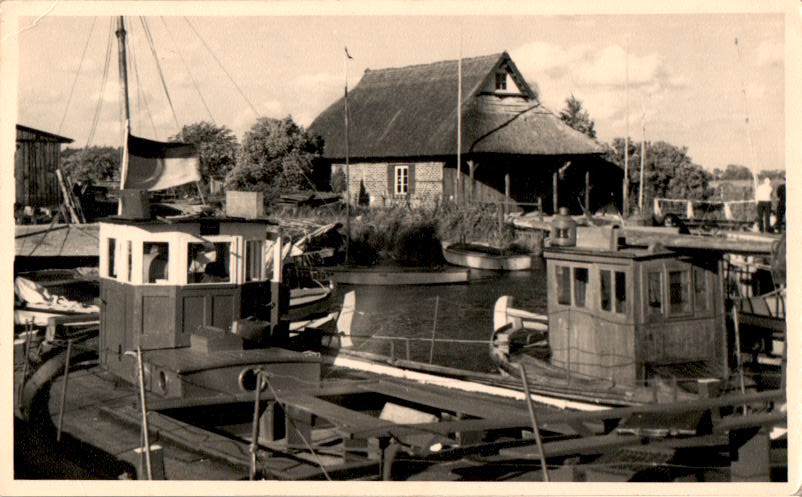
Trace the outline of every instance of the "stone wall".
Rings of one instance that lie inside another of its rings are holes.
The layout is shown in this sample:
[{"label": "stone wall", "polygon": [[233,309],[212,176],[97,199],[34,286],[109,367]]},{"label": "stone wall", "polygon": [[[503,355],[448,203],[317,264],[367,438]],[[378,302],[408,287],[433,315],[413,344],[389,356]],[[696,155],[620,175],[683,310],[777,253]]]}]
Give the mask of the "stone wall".
[{"label": "stone wall", "polygon": [[[365,189],[369,196],[371,206],[388,206],[399,203],[408,203],[414,207],[433,204],[441,198],[443,183],[443,162],[374,162],[372,163],[350,163],[350,186],[352,203],[356,203],[360,189],[360,184],[364,183]],[[394,186],[392,182],[394,167],[400,165],[405,165],[410,167],[410,193],[406,195],[394,195]],[[339,168],[344,168],[345,164],[332,164],[332,174]]]}]

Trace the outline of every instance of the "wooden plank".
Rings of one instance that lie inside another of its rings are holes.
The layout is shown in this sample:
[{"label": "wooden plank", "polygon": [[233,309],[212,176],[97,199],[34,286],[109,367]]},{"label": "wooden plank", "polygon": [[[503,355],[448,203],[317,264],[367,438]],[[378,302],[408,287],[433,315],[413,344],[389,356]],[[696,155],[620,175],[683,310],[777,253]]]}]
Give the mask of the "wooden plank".
[{"label": "wooden plank", "polygon": [[397,425],[360,412],[352,410],[310,395],[294,393],[295,394],[283,395],[278,399],[279,402],[327,420],[350,433],[367,429],[387,430]]},{"label": "wooden plank", "polygon": [[472,396],[464,393],[430,387],[426,389],[414,387],[387,380],[381,380],[376,384],[362,386],[363,390],[378,393],[440,409],[482,418],[509,419],[515,419],[518,417],[509,413],[520,410],[519,416],[525,412],[523,404],[508,402],[488,401],[476,396]]}]

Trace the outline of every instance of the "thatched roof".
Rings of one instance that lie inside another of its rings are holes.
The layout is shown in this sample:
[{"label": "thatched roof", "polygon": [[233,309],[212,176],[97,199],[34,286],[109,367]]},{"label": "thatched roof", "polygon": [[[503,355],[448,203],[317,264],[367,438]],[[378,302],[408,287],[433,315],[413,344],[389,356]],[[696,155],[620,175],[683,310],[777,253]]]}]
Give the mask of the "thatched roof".
[{"label": "thatched roof", "polygon": [[[456,154],[458,61],[452,60],[422,65],[366,71],[360,82],[348,95],[349,117],[349,156],[355,159],[449,156]],[[503,53],[462,60],[462,152],[532,155],[569,155],[602,153],[602,147],[595,141],[565,125],[559,118],[539,103],[534,92],[518,71],[508,54]],[[344,101],[342,97],[316,118],[309,128],[310,132],[324,138],[324,157],[331,159],[345,158],[344,125]],[[522,94],[516,96],[500,95],[485,91],[500,67],[505,67]]]}]

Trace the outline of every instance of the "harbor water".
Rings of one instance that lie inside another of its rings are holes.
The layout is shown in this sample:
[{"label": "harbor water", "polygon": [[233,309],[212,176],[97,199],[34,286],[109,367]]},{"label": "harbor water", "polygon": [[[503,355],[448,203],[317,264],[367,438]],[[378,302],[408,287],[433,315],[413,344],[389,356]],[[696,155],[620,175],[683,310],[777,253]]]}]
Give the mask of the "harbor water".
[{"label": "harbor water", "polygon": [[335,292],[335,302],[342,302],[343,294],[352,290],[356,291],[356,312],[352,326],[354,349],[402,359],[425,362],[441,365],[482,372],[497,372],[489,357],[489,342],[492,332],[493,308],[497,299],[504,295],[514,296],[514,307],[538,313],[546,313],[546,287],[545,264],[542,259],[537,259],[531,271],[499,272],[472,270],[469,284],[417,286],[359,286],[339,285]]}]

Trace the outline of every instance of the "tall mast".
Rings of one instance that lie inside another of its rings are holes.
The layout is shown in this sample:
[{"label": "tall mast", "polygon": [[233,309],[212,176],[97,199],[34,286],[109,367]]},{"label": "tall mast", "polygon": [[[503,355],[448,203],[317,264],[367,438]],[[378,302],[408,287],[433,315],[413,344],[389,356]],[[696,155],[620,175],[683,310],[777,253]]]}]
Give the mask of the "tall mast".
[{"label": "tall mast", "polygon": [[625,63],[625,94],[626,98],[625,105],[625,136],[624,159],[624,174],[623,197],[623,216],[626,218],[629,212],[629,170],[628,164],[629,160],[628,154],[629,138],[629,87],[628,83],[629,61],[629,40],[627,37]]},{"label": "tall mast", "polygon": [[350,204],[351,200],[350,187],[350,169],[349,146],[349,131],[348,108],[348,74],[347,70],[348,64],[348,60],[352,58],[349,53],[347,47],[345,47],[344,70],[345,76],[344,99],[344,131],[345,153],[346,198],[345,206],[346,208],[346,233],[345,256],[345,263],[350,265],[350,244],[351,238],[350,215]]},{"label": "tall mast", "polygon": [[126,37],[126,33],[124,25],[124,20],[123,16],[119,16],[117,24],[116,34],[118,41],[119,83],[120,89],[120,101],[121,127],[124,131],[125,124],[130,118],[130,113],[128,95],[127,72]]},{"label": "tall mast", "polygon": [[458,78],[457,99],[457,158],[455,182],[455,200],[458,205],[459,204],[461,180],[461,111],[462,89],[462,63],[461,59],[462,53],[462,26],[460,23],[459,40]]},{"label": "tall mast", "polygon": [[643,214],[643,205],[644,183],[645,150],[645,106],[642,105],[642,137],[641,146],[640,169],[639,201],[638,204],[641,216]]},{"label": "tall mast", "polygon": [[[118,54],[120,101],[121,125],[121,142],[122,146],[121,159],[120,190],[124,189],[125,180],[127,175],[128,166],[127,139],[130,115],[128,95],[127,67],[126,44],[125,39],[126,35],[123,16],[119,16],[116,34],[118,41]],[[122,194],[118,207],[118,214],[122,214]]]}]

